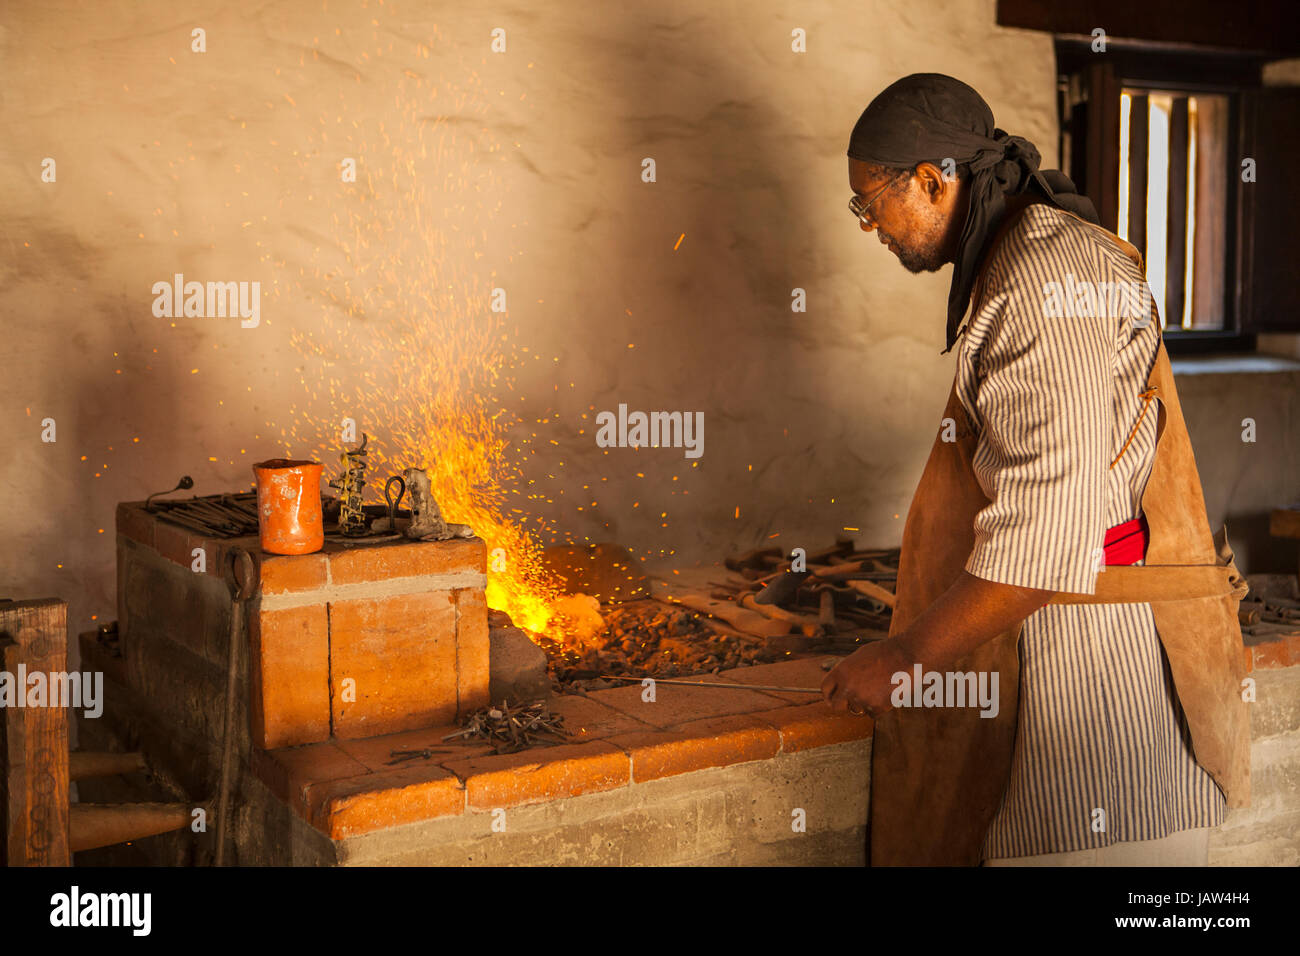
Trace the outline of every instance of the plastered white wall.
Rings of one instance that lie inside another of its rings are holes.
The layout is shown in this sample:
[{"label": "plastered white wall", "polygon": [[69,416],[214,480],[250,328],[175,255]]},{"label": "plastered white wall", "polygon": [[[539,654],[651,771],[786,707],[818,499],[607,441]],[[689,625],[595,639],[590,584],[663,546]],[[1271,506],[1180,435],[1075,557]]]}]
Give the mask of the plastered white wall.
[{"label": "plastered white wall", "polygon": [[[913,277],[848,214],[845,147],[856,116],[878,90],[907,72],[947,71],[978,88],[1004,129],[1032,140],[1055,165],[1054,63],[1048,36],[994,26],[994,1],[816,3],[337,3],[9,3],[0,13],[0,175],[3,179],[0,308],[6,355],[0,388],[6,530],[0,593],[67,598],[73,630],[113,617],[113,507],[194,476],[197,494],[247,486],[252,462],[283,452],[310,453],[309,440],[276,443],[295,420],[334,413],[324,395],[367,375],[392,402],[404,402],[402,361],[306,360],[292,338],[342,322],[350,296],[355,332],[382,337],[428,286],[427,322],[474,322],[492,287],[508,289],[507,331],[520,362],[505,398],[528,445],[527,475],[548,499],[528,503],[577,540],[617,540],[642,555],[673,551],[682,561],[775,542],[818,547],[848,526],[866,543],[895,544],[952,377],[952,356],[941,357],[948,272]],[[584,411],[628,408],[704,412],[705,452],[694,468],[679,449],[599,449]],[[188,279],[261,282],[261,324],[245,330],[236,319],[154,317],[152,284],[180,272]],[[383,439],[383,408],[357,407],[361,427]],[[359,183],[340,182],[339,161],[361,156]],[[807,290],[808,312],[790,312],[793,288]],[[40,441],[43,418],[57,420],[57,443]],[[807,30],[807,53],[791,52],[792,29]],[[640,181],[645,156],[657,160],[657,183]],[[494,27],[506,29],[506,53],[489,50]],[[56,159],[57,182],[41,182],[43,158]],[[205,29],[207,53],[191,52],[192,29]]]}]

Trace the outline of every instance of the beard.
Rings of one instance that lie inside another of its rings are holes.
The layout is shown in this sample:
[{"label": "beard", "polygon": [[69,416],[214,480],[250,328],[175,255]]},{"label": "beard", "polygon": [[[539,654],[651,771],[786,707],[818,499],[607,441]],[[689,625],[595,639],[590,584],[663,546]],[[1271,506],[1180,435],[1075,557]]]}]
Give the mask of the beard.
[{"label": "beard", "polygon": [[939,271],[949,260],[946,250],[947,224],[942,215],[931,207],[925,207],[921,213],[922,221],[917,228],[910,231],[911,242],[906,242],[891,234],[877,230],[886,242],[894,245],[898,259],[905,269],[915,274]]},{"label": "beard", "polygon": [[933,250],[913,250],[901,249],[898,257],[901,265],[910,272],[916,274],[924,272],[935,272],[941,269],[947,262]]}]

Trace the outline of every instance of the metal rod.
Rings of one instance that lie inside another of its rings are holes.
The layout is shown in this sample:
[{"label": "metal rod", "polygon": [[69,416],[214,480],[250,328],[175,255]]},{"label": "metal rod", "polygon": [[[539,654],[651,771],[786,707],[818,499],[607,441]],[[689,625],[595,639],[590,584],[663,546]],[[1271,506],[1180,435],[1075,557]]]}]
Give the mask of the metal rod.
[{"label": "metal rod", "polygon": [[633,677],[606,675],[601,675],[597,679],[635,681],[639,682],[648,679],[652,680],[656,683],[673,684],[678,684],[687,686],[786,692],[822,694],[821,689],[787,686],[737,684],[718,682],[708,682],[678,679],[665,679],[650,677]]},{"label": "metal rod", "polygon": [[155,512],[160,519],[197,531],[207,537],[219,537],[221,533],[216,529],[194,517],[183,513],[177,514],[169,510]]}]

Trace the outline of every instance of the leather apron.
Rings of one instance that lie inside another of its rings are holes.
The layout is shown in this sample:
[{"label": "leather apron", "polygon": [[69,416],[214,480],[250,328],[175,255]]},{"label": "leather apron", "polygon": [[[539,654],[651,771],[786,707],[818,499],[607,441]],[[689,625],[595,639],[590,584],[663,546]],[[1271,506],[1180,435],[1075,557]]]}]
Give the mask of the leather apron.
[{"label": "leather apron", "polygon": [[[1231,808],[1249,805],[1249,715],[1241,694],[1245,667],[1237,610],[1248,589],[1234,564],[1225,533],[1217,543],[1209,530],[1202,489],[1163,340],[1147,380],[1158,403],[1157,447],[1142,501],[1150,535],[1144,566],[1112,566],[1098,573],[1094,595],[1057,593],[1049,603],[1149,603],[1190,730],[1195,757],[1223,791]],[[982,846],[1010,778],[1018,719],[1020,624],[967,654],[952,671],[999,672],[999,708],[996,718],[981,717],[978,708],[896,708],[876,720],[872,752],[869,854],[873,865],[980,865]],[[989,503],[971,466],[978,439],[957,396],[955,381],[943,416],[956,422],[956,441],[937,436],[909,510],[903,536],[890,637],[902,632],[958,579],[974,546],[974,518]],[[1107,230],[1094,226],[1118,245],[1142,268],[1137,249]],[[1009,220],[994,239],[995,244],[1012,224]]]}]

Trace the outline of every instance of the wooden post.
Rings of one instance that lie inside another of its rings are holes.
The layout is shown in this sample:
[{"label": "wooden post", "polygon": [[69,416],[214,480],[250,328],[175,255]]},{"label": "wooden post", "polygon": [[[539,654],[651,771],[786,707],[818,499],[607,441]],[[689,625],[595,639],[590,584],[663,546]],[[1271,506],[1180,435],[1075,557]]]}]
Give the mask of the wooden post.
[{"label": "wooden post", "polygon": [[1187,96],[1175,96],[1172,100],[1169,122],[1168,141],[1169,164],[1166,227],[1166,285],[1164,314],[1167,328],[1178,329],[1183,328],[1186,282],[1186,255],[1188,196],[1189,105]]},{"label": "wooden post", "polygon": [[12,705],[0,706],[0,823],[3,827],[3,840],[0,844],[0,864],[11,866],[69,866],[69,785],[67,709],[46,697],[46,706],[17,706],[19,697],[26,705],[28,688],[18,685],[19,664],[27,675],[36,673],[47,675],[67,671],[66,603],[53,599],[0,603],[0,668],[14,696]]},{"label": "wooden post", "polygon": [[78,803],[72,806],[69,829],[72,849],[77,852],[143,839],[150,836],[184,829],[190,825],[195,807],[186,803],[144,803],[111,805]]},{"label": "wooden post", "polygon": [[1128,241],[1138,249],[1145,259],[1147,248],[1148,167],[1149,151],[1149,97],[1145,94],[1132,94],[1130,102],[1128,169],[1129,175],[1128,216]]},{"label": "wooden post", "polygon": [[1117,231],[1119,172],[1118,168],[1121,86],[1113,66],[1105,61],[1090,65],[1085,74],[1088,90],[1087,119],[1087,143],[1086,194],[1092,201],[1099,215],[1101,225],[1112,231]]}]

